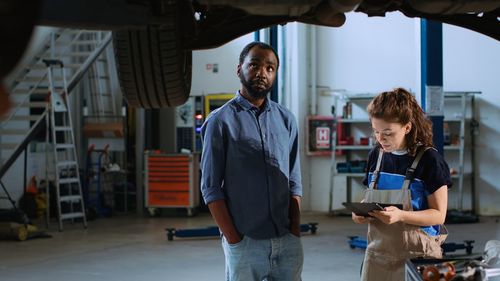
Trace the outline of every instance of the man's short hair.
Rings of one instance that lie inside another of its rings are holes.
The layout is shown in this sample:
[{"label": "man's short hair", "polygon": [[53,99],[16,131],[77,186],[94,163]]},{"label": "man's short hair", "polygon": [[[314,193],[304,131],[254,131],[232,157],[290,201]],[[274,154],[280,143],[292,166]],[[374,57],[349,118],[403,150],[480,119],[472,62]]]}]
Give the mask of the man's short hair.
[{"label": "man's short hair", "polygon": [[243,63],[249,52],[253,47],[258,47],[265,50],[271,50],[274,54],[277,60],[278,65],[277,65],[279,68],[279,57],[275,49],[271,46],[269,44],[257,41],[255,41],[246,45],[240,53],[239,62],[240,65],[243,64]]}]

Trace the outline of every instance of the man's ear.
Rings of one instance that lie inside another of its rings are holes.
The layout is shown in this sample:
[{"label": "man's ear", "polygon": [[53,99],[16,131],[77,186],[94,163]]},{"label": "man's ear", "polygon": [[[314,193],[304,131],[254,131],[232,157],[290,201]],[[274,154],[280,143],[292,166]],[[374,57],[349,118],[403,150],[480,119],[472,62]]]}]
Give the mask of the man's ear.
[{"label": "man's ear", "polygon": [[241,68],[241,64],[238,64],[237,67],[237,72],[238,78],[240,76]]}]

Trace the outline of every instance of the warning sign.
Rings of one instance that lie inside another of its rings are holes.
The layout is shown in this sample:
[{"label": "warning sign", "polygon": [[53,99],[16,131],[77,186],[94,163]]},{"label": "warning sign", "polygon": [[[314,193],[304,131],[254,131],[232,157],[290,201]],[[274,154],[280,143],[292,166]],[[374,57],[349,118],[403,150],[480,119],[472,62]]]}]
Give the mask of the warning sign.
[{"label": "warning sign", "polygon": [[317,127],[316,130],[316,147],[319,148],[330,148],[330,128],[328,127]]}]

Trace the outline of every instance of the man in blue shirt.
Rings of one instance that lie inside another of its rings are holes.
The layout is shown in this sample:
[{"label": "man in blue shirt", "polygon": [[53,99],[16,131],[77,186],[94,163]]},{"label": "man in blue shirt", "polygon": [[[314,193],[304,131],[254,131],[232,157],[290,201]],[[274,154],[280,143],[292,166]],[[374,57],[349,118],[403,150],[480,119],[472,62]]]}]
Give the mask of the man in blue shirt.
[{"label": "man in blue shirt", "polygon": [[271,46],[260,42],[252,42],[243,49],[240,55],[237,73],[242,86],[234,98],[210,114],[202,128],[203,151],[201,161],[202,176],[201,189],[203,197],[221,231],[226,264],[226,280],[235,281],[247,281],[277,280],[290,281],[301,280],[303,252],[300,236],[300,200],[302,193],[298,144],[298,134],[296,120],[290,111],[269,99],[268,95],[273,85],[279,65],[278,55]]}]

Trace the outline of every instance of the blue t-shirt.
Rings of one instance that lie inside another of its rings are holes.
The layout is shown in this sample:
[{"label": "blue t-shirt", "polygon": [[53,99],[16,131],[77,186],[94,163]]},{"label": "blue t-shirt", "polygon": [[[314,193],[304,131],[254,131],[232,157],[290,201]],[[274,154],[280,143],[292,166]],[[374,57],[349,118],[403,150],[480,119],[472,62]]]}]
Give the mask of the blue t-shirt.
[{"label": "blue t-shirt", "polygon": [[302,196],[297,124],[291,112],[268,98],[262,110],[256,107],[238,93],[234,98],[218,109],[210,114],[202,127],[203,150],[201,160],[201,189],[204,200],[207,204],[213,201],[223,199],[225,200],[237,231],[244,235],[257,239],[266,239],[285,235],[289,230],[289,205],[291,196]]},{"label": "blue t-shirt", "polygon": [[[427,194],[432,194],[439,188],[444,185],[447,185],[449,189],[452,185],[449,166],[444,160],[440,153],[433,149],[428,149],[422,156],[419,163],[414,172],[414,178],[423,182]],[[407,170],[412,164],[415,157],[408,154],[399,155],[392,153],[384,153],[383,161],[381,163],[380,171],[382,172],[394,174],[405,175]],[[368,159],[368,167],[366,176],[363,182],[368,187],[368,173],[371,173],[375,170],[379,151],[377,147],[370,151]]]},{"label": "blue t-shirt", "polygon": [[[410,182],[411,202],[414,211],[428,209],[427,196],[433,193],[442,186],[447,185],[449,189],[452,185],[449,167],[440,154],[434,149],[429,149],[424,152],[413,174],[414,179]],[[404,181],[406,172],[413,162],[415,157],[408,154],[383,153],[377,184],[377,188],[381,190],[396,189],[401,189]],[[379,153],[379,148],[376,147],[370,151],[366,176],[363,182],[367,186],[372,179],[376,166]],[[422,227],[422,230],[433,236],[439,234],[440,227],[438,225],[432,226]]]}]

